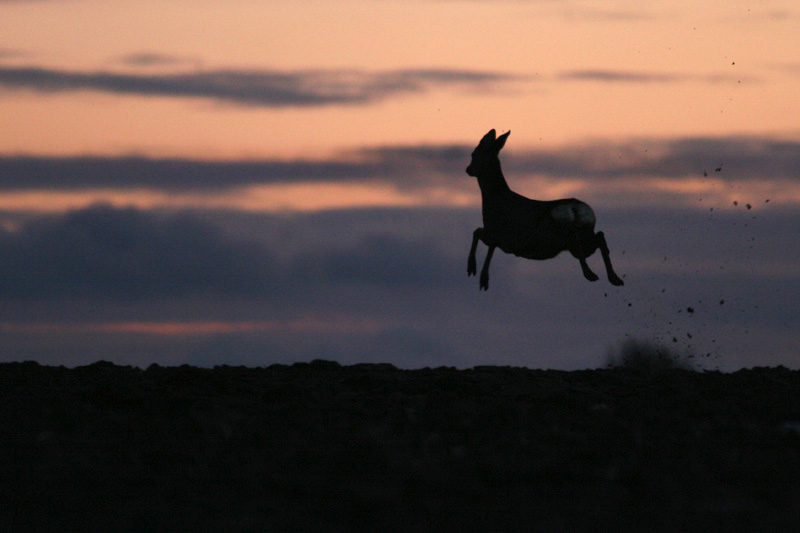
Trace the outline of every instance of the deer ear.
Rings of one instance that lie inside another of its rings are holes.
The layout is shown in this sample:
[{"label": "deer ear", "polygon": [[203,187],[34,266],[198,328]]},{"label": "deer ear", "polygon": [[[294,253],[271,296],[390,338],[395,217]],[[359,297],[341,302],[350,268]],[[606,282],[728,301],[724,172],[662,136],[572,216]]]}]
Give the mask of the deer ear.
[{"label": "deer ear", "polygon": [[504,134],[498,137],[495,142],[495,147],[498,152],[503,148],[510,133],[510,131],[509,131]]},{"label": "deer ear", "polygon": [[494,129],[492,129],[481,139],[480,144],[484,144],[494,143],[496,138],[496,133]]}]

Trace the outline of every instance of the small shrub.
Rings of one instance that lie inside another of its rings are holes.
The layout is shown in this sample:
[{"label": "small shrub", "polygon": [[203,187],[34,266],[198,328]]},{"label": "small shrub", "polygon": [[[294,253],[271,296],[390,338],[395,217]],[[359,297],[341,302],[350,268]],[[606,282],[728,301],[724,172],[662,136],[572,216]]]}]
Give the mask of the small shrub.
[{"label": "small shrub", "polygon": [[606,366],[612,368],[625,368],[648,372],[661,372],[673,369],[695,370],[693,363],[667,346],[639,339],[628,339],[615,349],[610,347],[606,356]]}]

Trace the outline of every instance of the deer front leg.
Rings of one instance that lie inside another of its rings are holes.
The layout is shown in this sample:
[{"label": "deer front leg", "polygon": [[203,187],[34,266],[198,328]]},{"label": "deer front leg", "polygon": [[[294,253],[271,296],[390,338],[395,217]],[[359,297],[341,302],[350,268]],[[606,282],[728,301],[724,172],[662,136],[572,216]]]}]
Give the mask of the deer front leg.
[{"label": "deer front leg", "polygon": [[598,232],[595,236],[599,248],[604,262],[609,282],[616,286],[621,286],[625,284],[622,279],[618,277],[613,268],[610,258],[610,253],[603,232]]},{"label": "deer front leg", "polygon": [[489,284],[489,267],[494,251],[496,247],[490,245],[481,271],[480,280],[480,290],[488,290]]},{"label": "deer front leg", "polygon": [[478,242],[481,238],[483,232],[483,228],[477,228],[473,233],[473,238],[471,248],[469,253],[468,262],[468,267],[467,269],[468,277],[471,276],[476,275],[477,271],[476,253]]}]

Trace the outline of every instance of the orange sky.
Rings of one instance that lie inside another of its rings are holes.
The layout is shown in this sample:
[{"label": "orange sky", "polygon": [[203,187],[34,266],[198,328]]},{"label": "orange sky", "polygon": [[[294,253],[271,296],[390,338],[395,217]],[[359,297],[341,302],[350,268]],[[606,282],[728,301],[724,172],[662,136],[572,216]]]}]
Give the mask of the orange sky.
[{"label": "orange sky", "polygon": [[[499,74],[508,78],[486,83],[428,83],[362,104],[311,106],[250,105],[210,98],[111,92],[102,90],[48,91],[36,86],[0,87],[0,155],[139,155],[212,159],[307,158],[323,157],[367,146],[472,143],[490,127],[514,132],[509,149],[561,147],[590,140],[742,135],[798,136],[800,51],[795,45],[800,11],[789,1],[745,3],[716,0],[688,5],[684,2],[482,1],[401,2],[392,0],[275,2],[250,0],[153,2],[145,1],[92,2],[68,1],[0,2],[0,68],[37,68],[78,75],[107,74],[159,75],[233,70],[302,73],[311,70],[369,76],[414,69],[442,69]],[[415,196],[371,184],[261,187],[208,198],[201,195],[168,195],[151,191],[29,191],[0,195],[0,207],[23,209],[46,206],[51,210],[79,207],[105,200],[116,205],[238,207],[246,209],[283,210],[442,203],[462,205],[477,201],[477,195],[454,198],[442,192]],[[561,184],[557,192],[577,194],[583,189]],[[130,64],[131,56],[147,56],[158,60]],[[541,190],[546,184],[537,181],[529,186]]]},{"label": "orange sky", "polygon": [[[423,92],[404,94],[368,105],[276,109],[220,103],[207,100],[77,92],[44,94],[26,90],[0,91],[4,119],[0,125],[1,153],[138,153],[212,157],[292,156],[328,153],[334,149],[367,145],[471,141],[490,127],[514,130],[516,145],[558,145],[588,138],[666,137],[686,135],[795,134],[800,108],[797,68],[800,58],[796,40],[800,11],[791,1],[751,3],[712,1],[687,6],[685,2],[524,2],[468,1],[464,2],[330,1],[273,2],[248,0],[155,2],[151,1],[92,2],[72,1],[0,2],[0,65],[35,66],[82,72],[110,71],[119,72],[193,71],[220,68],[299,70],[308,69],[356,69],[370,72],[414,68],[468,69],[513,74],[524,79],[498,83],[495,88],[433,87]],[[568,79],[565,74],[586,70],[672,77],[661,80],[616,82]],[[122,56],[140,53],[158,54],[176,59],[173,64],[135,68],[121,64]]]}]

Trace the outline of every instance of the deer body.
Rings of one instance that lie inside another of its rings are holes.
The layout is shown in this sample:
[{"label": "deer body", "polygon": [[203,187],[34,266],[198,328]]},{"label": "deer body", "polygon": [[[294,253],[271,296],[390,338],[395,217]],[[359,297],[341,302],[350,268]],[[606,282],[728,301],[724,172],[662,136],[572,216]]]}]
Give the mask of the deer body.
[{"label": "deer body", "polygon": [[623,281],[614,273],[603,232],[594,232],[596,219],[593,211],[589,205],[574,198],[546,201],[529,199],[511,190],[508,186],[501,169],[498,155],[510,132],[495,138],[495,131],[491,129],[483,138],[472,154],[472,160],[467,169],[468,174],[477,178],[482,196],[483,227],[475,229],[468,261],[468,275],[477,274],[476,255],[478,240],[483,242],[489,247],[481,273],[480,288],[488,291],[488,270],[495,248],[522,258],[541,260],[553,258],[563,251],[568,251],[579,260],[584,276],[592,282],[599,278],[588,266],[585,259],[600,248],[609,281],[615,285],[623,285]]}]

